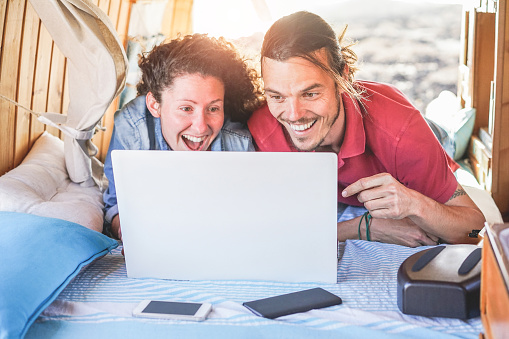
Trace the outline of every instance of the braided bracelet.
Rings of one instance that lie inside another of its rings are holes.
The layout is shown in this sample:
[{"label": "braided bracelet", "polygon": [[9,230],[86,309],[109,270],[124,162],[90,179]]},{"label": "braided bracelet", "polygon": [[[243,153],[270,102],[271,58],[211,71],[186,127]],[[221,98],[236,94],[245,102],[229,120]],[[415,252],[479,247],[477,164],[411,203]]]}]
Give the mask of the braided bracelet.
[{"label": "braided bracelet", "polygon": [[369,229],[372,219],[372,217],[369,212],[365,212],[361,217],[358,227],[358,239],[361,240],[362,240],[361,233],[361,229],[362,221],[365,220],[366,230],[366,239],[369,241],[371,241],[370,233],[370,229]]}]

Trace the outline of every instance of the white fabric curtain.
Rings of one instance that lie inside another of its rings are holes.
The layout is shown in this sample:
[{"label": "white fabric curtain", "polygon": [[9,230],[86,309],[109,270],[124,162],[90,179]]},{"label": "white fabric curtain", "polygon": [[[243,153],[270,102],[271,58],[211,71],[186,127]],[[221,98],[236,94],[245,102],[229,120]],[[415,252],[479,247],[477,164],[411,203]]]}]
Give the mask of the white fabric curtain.
[{"label": "white fabric curtain", "polygon": [[71,180],[86,186],[98,184],[101,188],[104,184],[102,164],[95,158],[98,149],[91,141],[95,129],[107,109],[113,100],[121,91],[125,84],[125,76],[127,72],[127,57],[114,27],[106,14],[88,0],[29,0],[58,47],[67,58],[69,95],[69,105],[67,115],[51,113],[43,113],[39,119],[44,123],[57,127],[65,133],[64,144],[66,165]]}]

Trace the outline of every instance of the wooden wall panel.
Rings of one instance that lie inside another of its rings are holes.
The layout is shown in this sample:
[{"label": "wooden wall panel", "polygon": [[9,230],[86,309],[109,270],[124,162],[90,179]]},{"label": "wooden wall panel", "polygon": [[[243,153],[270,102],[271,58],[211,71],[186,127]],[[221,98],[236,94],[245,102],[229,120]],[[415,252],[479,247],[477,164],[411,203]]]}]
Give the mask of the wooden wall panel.
[{"label": "wooden wall panel", "polygon": [[496,13],[488,13],[475,11],[471,11],[471,15],[470,19],[472,32],[469,34],[472,39],[468,47],[471,51],[470,53],[471,59],[467,61],[471,74],[469,87],[472,107],[476,108],[476,117],[473,134],[478,136],[479,128],[489,126],[490,89],[490,85],[494,78],[495,56],[495,37]]},{"label": "wooden wall panel", "polygon": [[178,36],[178,34],[183,34],[183,35],[192,33],[192,23],[191,16],[193,4],[193,0],[168,0],[165,11],[165,20],[163,20],[162,26],[161,30],[164,35],[169,38],[174,38]]},{"label": "wooden wall panel", "polygon": [[[4,27],[6,15],[7,1],[8,0],[0,0],[0,42],[2,41],[3,37]],[[2,52],[3,44],[0,44],[0,59]]]},{"label": "wooden wall panel", "polygon": [[508,130],[509,126],[509,7],[506,0],[499,1],[497,17],[498,24],[497,31],[497,39],[495,81],[495,109],[492,157],[493,164],[492,181],[492,191],[493,197],[502,214],[509,215],[509,134]]},{"label": "wooden wall panel", "polygon": [[[3,34],[2,35],[2,48],[0,58],[0,93],[5,96],[16,101],[18,71],[19,67],[19,53],[21,45],[21,39],[23,23],[23,18],[25,1],[17,1],[7,1],[7,3],[3,3],[1,8],[4,19],[2,23]],[[17,108],[12,104],[4,100],[0,100],[0,173],[10,170],[14,167],[15,119],[16,121]]]},{"label": "wooden wall panel", "polygon": [[[48,89],[50,73],[52,52],[53,48],[53,41],[49,33],[41,22],[39,32],[39,38],[37,48],[37,53],[35,69],[35,74],[33,90],[33,100],[32,109],[36,112],[47,112],[48,94]],[[31,117],[30,136],[29,147],[31,147],[35,141],[45,130],[46,126],[40,122],[33,116]]]},{"label": "wooden wall panel", "polygon": [[[66,74],[66,59],[62,52],[58,48],[55,43],[53,44],[49,82],[48,88],[47,107],[47,112],[62,113],[63,95],[63,90]],[[58,136],[62,134],[56,127],[46,126],[46,130],[52,134]]]},{"label": "wooden wall panel", "polygon": [[[66,114],[69,102],[68,83],[66,68],[67,60],[55,44],[34,10],[28,0],[0,0],[0,94],[36,112],[53,112]],[[0,98],[0,176],[20,164],[31,146],[45,129],[56,136],[62,136],[58,129],[44,125],[28,112]],[[109,15],[125,48],[127,42],[127,32],[132,0],[91,0]],[[105,154],[111,132],[111,127],[101,135],[98,135],[100,154]],[[113,115],[118,105],[117,99],[108,110],[109,117],[104,119],[109,125],[113,125]]]},{"label": "wooden wall panel", "polygon": [[[27,4],[25,10],[22,40],[22,45],[20,53],[20,65],[18,81],[17,102],[26,107],[32,109],[32,101],[33,85],[35,69],[35,62],[37,54],[37,44],[39,32],[40,21],[38,16],[33,7]],[[23,109],[19,109],[16,118],[15,135],[14,166],[19,165],[28,151],[30,137],[29,133],[30,127],[31,114]]]},{"label": "wooden wall panel", "polygon": [[[106,112],[102,120],[102,126],[106,129],[96,134],[92,140],[94,144],[98,147],[98,152],[97,157],[99,160],[104,162],[109,145],[110,142],[113,125],[114,114],[118,108],[119,104],[119,98],[116,97]],[[114,27],[116,28],[117,32],[123,32],[125,33],[119,36],[124,45],[125,49],[127,45],[127,33],[130,14],[130,7],[127,2],[120,0],[111,0],[109,3],[108,11],[107,13]]]}]

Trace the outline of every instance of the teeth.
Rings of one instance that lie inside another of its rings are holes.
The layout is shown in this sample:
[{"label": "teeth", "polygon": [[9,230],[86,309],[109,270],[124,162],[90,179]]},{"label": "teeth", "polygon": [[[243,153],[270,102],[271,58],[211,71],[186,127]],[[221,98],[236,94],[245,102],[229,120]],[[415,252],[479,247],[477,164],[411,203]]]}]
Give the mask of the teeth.
[{"label": "teeth", "polygon": [[197,142],[196,143],[203,141],[205,139],[204,135],[203,137],[196,137],[188,135],[183,135],[183,137],[193,142]]},{"label": "teeth", "polygon": [[310,128],[316,121],[312,121],[312,122],[305,124],[290,124],[290,126],[293,130],[298,131],[303,131]]}]

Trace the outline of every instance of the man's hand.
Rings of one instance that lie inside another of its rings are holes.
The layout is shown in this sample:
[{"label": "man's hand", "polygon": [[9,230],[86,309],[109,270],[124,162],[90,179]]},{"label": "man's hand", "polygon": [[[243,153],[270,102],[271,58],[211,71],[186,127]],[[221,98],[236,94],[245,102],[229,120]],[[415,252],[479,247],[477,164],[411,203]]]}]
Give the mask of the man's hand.
[{"label": "man's hand", "polygon": [[357,198],[365,207],[370,213],[373,218],[384,219],[402,219],[412,214],[411,212],[414,201],[415,203],[414,191],[406,187],[400,183],[391,175],[387,173],[381,173],[368,177],[362,178],[345,188],[342,193],[343,197],[349,197],[358,194]]},{"label": "man's hand", "polygon": [[405,218],[400,220],[388,219],[390,220],[378,219],[372,219],[370,230],[372,240],[378,241],[386,243],[391,243],[411,247],[436,245],[440,241],[438,237],[428,234],[408,218]]}]

